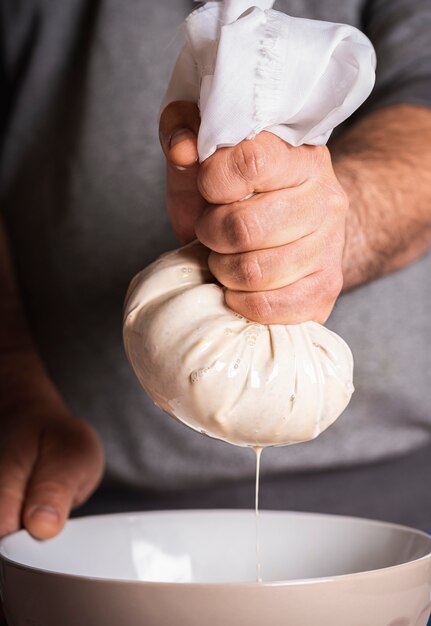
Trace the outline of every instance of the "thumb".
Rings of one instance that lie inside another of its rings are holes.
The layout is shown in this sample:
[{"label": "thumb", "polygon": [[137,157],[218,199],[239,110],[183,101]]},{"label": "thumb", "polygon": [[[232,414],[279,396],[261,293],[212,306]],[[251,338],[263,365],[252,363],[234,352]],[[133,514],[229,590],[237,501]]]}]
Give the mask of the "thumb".
[{"label": "thumb", "polygon": [[197,106],[194,102],[178,101],[170,104],[165,108],[161,116],[159,132],[161,144],[167,160],[167,208],[170,221],[178,240],[183,244],[195,239],[195,223],[206,207],[207,203],[200,193],[197,184],[197,176],[199,169],[197,146],[197,135],[199,130],[200,120],[199,111]]},{"label": "thumb", "polygon": [[178,101],[169,104],[162,113],[160,120],[159,132],[160,140],[164,153],[169,162],[180,170],[193,166],[198,161],[197,142],[197,138],[200,122],[200,117],[197,105],[192,102]]},{"label": "thumb", "polygon": [[100,481],[103,468],[103,454],[100,443],[94,431],[86,424],[77,418],[71,418],[68,423],[63,423],[47,429],[40,443],[39,456],[34,466],[32,475],[27,487],[27,491],[23,508],[23,524],[32,535],[41,539],[51,538],[61,531],[72,508],[85,501]]}]

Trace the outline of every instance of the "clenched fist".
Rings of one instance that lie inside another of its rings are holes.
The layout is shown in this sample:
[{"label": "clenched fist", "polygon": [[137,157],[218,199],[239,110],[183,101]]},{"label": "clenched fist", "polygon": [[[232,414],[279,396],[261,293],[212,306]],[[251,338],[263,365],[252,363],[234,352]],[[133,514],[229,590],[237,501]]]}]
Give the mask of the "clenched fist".
[{"label": "clenched fist", "polygon": [[161,117],[160,138],[167,159],[168,179],[167,199],[169,216],[178,238],[184,243],[196,237],[211,250],[209,261],[210,270],[226,289],[226,304],[249,319],[262,323],[291,324],[312,320],[322,323],[328,318],[343,285],[342,261],[348,200],[334,173],[328,148],[319,146],[292,147],[272,133],[262,132],[252,140],[245,140],[234,147],[220,149],[202,164],[198,165],[196,141],[199,125],[199,114],[195,103],[177,102],[167,106]]}]

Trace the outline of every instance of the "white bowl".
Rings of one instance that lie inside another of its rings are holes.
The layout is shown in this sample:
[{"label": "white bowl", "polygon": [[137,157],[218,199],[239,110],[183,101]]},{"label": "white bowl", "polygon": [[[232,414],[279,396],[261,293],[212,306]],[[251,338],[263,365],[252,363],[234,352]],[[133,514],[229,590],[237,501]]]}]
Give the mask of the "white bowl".
[{"label": "white bowl", "polygon": [[431,537],[419,531],[395,525],[359,519],[322,515],[263,511],[260,516],[260,548],[262,583],[255,583],[256,569],[255,518],[253,511],[176,511],[90,517],[69,521],[61,536],[46,542],[35,541],[24,530],[6,538],[0,544],[1,590],[9,626],[350,626],[425,626],[430,612],[431,582]]}]

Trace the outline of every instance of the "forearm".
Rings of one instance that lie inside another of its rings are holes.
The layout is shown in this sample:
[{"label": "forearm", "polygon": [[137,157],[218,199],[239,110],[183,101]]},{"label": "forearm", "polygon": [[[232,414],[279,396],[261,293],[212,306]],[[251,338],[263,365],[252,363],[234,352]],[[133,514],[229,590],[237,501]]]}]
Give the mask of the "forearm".
[{"label": "forearm", "polygon": [[20,411],[29,410],[45,410],[49,406],[51,410],[66,412],[63,401],[48,375],[34,345],[25,317],[15,277],[6,233],[0,215],[0,417],[15,413],[19,404]]},{"label": "forearm", "polygon": [[424,254],[431,247],[431,110],[408,105],[396,105],[373,113],[358,122],[335,142],[332,151],[334,169],[350,200],[346,226],[346,239],[343,262],[344,290],[351,288],[401,268]]}]

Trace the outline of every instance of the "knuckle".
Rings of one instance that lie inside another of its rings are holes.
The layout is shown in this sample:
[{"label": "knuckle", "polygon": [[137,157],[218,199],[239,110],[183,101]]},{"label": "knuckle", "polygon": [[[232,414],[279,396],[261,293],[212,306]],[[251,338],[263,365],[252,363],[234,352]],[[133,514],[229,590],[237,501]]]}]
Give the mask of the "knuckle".
[{"label": "knuckle", "polygon": [[261,178],[266,168],[266,154],[265,150],[258,142],[247,140],[245,140],[236,147],[234,154],[234,165],[237,173],[244,181],[252,181]]},{"label": "knuckle", "polygon": [[321,272],[304,291],[298,290],[294,297],[290,299],[290,304],[297,310],[301,309],[305,312],[300,321],[313,320],[323,325],[330,315],[343,285],[343,278],[341,269],[332,269]]},{"label": "knuckle", "polygon": [[239,281],[246,287],[250,289],[255,288],[261,284],[263,280],[263,273],[261,265],[256,254],[248,254],[246,255],[240,255],[237,261],[237,272]]},{"label": "knuckle", "polygon": [[215,158],[216,154],[205,161],[200,166],[198,176],[198,185],[199,191],[202,196],[208,203],[213,204],[220,202],[220,185],[216,184],[220,177],[220,166]]},{"label": "knuckle", "polygon": [[245,296],[244,300],[245,308],[247,312],[246,316],[253,320],[259,321],[264,323],[268,323],[272,319],[274,311],[272,302],[269,296],[264,292],[260,293],[253,293]]},{"label": "knuckle", "polygon": [[31,499],[37,500],[41,499],[56,502],[60,502],[70,498],[70,494],[72,490],[70,485],[55,479],[43,479],[45,480],[40,480],[33,485],[31,491]]},{"label": "knuckle", "polygon": [[251,245],[253,237],[252,236],[252,227],[250,222],[241,210],[237,210],[235,211],[229,211],[224,218],[224,232],[227,240],[235,249],[246,249]]}]

